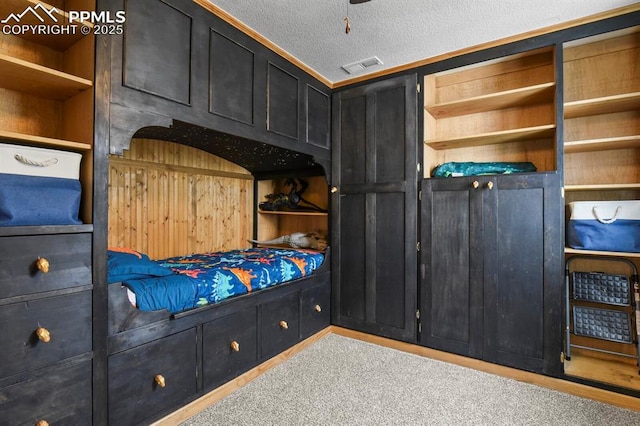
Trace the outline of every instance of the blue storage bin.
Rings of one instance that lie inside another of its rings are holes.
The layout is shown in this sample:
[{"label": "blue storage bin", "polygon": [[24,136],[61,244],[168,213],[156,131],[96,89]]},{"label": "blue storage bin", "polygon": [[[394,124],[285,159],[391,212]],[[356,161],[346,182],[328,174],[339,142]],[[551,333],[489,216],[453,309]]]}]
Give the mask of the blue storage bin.
[{"label": "blue storage bin", "polygon": [[81,185],[79,180],[73,179],[0,173],[0,226],[54,225],[72,225],[83,223],[78,219],[81,194]]},{"label": "blue storage bin", "polygon": [[569,204],[570,210],[570,217],[567,227],[567,246],[576,249],[624,252],[640,252],[640,200],[626,200],[622,201],[589,201],[573,202]]}]

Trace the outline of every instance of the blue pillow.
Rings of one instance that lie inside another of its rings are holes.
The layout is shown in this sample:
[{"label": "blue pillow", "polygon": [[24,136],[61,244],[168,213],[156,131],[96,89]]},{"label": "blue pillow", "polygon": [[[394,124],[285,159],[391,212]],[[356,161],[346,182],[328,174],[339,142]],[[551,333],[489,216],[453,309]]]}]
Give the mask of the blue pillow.
[{"label": "blue pillow", "polygon": [[109,249],[107,252],[107,283],[121,282],[127,280],[151,277],[157,277],[173,275],[173,270],[163,267],[153,261],[145,254],[129,249]]}]

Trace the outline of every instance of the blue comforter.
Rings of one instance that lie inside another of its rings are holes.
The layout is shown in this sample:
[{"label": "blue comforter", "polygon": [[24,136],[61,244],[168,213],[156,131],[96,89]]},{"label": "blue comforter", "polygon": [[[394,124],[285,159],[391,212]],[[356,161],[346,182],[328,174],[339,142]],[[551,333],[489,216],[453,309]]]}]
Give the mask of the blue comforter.
[{"label": "blue comforter", "polygon": [[175,274],[165,277],[150,277],[142,279],[127,280],[122,283],[135,293],[137,307],[142,310],[153,310],[166,309],[174,313],[200,306],[218,302],[234,296],[244,294],[309,275],[323,264],[324,255],[318,251],[294,249],[253,248],[249,249],[180,256],[156,261],[159,265],[172,269]]}]

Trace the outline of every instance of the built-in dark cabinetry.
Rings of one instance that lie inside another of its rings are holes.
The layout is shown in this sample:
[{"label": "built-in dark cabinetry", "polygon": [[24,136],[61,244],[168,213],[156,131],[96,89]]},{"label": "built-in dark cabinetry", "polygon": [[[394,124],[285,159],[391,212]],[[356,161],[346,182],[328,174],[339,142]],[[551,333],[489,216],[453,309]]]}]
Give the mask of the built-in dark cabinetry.
[{"label": "built-in dark cabinetry", "polygon": [[561,238],[560,184],[557,175],[542,173],[529,175],[463,177],[450,179],[427,179],[422,182],[421,328],[420,343],[435,348],[492,362],[538,372],[557,374],[561,365],[558,344],[561,317],[560,254],[557,246]]},{"label": "built-in dark cabinetry", "polygon": [[338,325],[406,341],[416,341],[417,236],[417,106],[416,75],[408,75],[337,92],[333,96],[332,191],[332,281],[332,322]]},{"label": "built-in dark cabinetry", "polygon": [[125,10],[127,18],[122,36],[112,36],[111,63],[111,153],[118,153],[128,146],[131,136],[140,128],[152,126],[168,127],[176,120],[201,126],[221,133],[292,149],[328,160],[330,144],[330,90],[324,84],[195,3],[171,0],[143,0],[137,1],[105,0],[111,10]]}]

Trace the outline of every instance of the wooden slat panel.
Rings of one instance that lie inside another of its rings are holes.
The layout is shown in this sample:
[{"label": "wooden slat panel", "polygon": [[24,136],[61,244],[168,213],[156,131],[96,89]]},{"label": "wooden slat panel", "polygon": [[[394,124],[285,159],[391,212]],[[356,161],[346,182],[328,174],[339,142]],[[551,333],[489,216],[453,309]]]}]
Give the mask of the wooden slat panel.
[{"label": "wooden slat panel", "polygon": [[[125,152],[123,158],[113,156],[110,168],[109,199],[109,245],[132,248],[146,253],[153,258],[161,258],[198,252],[248,247],[246,240],[252,236],[253,182],[251,175],[240,167],[214,156],[190,147],[161,141],[133,139],[130,150]],[[220,171],[221,176],[216,176],[216,171]]]}]

